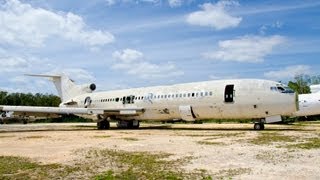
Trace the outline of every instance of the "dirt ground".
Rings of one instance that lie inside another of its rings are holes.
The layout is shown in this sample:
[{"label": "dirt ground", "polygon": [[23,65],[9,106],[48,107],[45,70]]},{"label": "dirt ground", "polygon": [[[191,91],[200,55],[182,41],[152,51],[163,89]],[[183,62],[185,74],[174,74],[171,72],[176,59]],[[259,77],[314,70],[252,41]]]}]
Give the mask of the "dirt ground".
[{"label": "dirt ground", "polygon": [[192,157],[190,161],[182,167],[186,170],[204,169],[211,175],[222,174],[227,174],[220,177],[231,177],[235,179],[320,179],[320,150],[317,146],[313,148],[304,148],[298,145],[304,143],[311,139],[320,139],[320,123],[313,123],[290,125],[266,125],[266,131],[253,131],[253,124],[143,124],[140,129],[134,130],[116,129],[115,124],[111,124],[111,130],[96,130],[95,123],[62,123],[54,124],[0,125],[0,156],[16,156],[27,157],[44,164],[48,163],[71,164],[77,160],[83,158],[83,154],[78,152],[91,148],[114,149],[135,152],[164,152],[172,154],[174,158]]}]

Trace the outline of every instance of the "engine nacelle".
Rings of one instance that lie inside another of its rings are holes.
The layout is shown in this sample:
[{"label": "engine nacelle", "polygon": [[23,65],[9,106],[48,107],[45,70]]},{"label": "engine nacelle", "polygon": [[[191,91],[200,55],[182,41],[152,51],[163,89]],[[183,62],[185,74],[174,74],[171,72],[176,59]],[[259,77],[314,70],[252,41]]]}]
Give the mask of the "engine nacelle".
[{"label": "engine nacelle", "polygon": [[94,91],[95,89],[96,91],[96,86],[93,82],[92,84],[81,85],[81,90],[85,92],[90,93]]}]

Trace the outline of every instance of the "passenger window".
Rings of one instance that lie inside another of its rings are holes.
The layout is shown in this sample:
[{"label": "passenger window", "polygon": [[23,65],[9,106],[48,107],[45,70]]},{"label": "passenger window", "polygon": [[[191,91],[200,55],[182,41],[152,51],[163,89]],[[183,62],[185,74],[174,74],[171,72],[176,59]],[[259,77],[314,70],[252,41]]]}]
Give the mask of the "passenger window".
[{"label": "passenger window", "polygon": [[186,93],[185,94],[184,92],[183,97],[186,97]]},{"label": "passenger window", "polygon": [[208,92],[205,92],[205,96],[208,96]]},{"label": "passenger window", "polygon": [[213,94],[212,90],[210,93],[209,91],[209,95],[212,96]]},{"label": "passenger window", "polygon": [[190,95],[192,94],[188,93],[188,97],[190,97]]},{"label": "passenger window", "polygon": [[202,93],[201,91],[200,96],[203,96],[203,92]]},{"label": "passenger window", "polygon": [[119,100],[119,98],[114,99],[116,100],[117,103]]},{"label": "passenger window", "polygon": [[168,95],[168,98],[172,97],[170,96],[172,95]]},{"label": "passenger window", "polygon": [[165,95],[164,98],[167,98],[167,95]]},{"label": "passenger window", "polygon": [[192,93],[192,97],[196,96],[195,95],[195,93]]}]

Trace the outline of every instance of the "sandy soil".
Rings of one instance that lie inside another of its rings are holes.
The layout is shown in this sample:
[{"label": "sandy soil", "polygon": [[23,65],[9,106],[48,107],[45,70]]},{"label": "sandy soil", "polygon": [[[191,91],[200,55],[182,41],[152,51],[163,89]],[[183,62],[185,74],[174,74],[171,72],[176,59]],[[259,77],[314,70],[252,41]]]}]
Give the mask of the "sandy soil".
[{"label": "sandy soil", "polygon": [[[52,163],[71,164],[82,156],[78,151],[94,148],[101,148],[116,149],[129,151],[165,152],[174,154],[174,158],[192,157],[191,161],[184,168],[191,171],[195,169],[206,169],[211,175],[227,173],[236,179],[320,179],[320,149],[291,149],[280,147],[294,142],[276,142],[269,144],[257,145],[250,141],[263,133],[276,133],[282,135],[293,137],[297,141],[302,141],[309,138],[320,138],[320,124],[310,124],[302,126],[278,125],[266,125],[266,131],[252,131],[252,124],[182,124],[168,125],[142,124],[142,128],[135,130],[120,130],[115,128],[115,124],[111,124],[112,129],[104,131],[99,131],[95,129],[95,124],[89,123],[73,123],[71,124],[39,124],[17,125],[0,125],[0,155],[10,155],[28,157],[43,163]],[[136,140],[132,141],[125,138],[133,138]]]}]

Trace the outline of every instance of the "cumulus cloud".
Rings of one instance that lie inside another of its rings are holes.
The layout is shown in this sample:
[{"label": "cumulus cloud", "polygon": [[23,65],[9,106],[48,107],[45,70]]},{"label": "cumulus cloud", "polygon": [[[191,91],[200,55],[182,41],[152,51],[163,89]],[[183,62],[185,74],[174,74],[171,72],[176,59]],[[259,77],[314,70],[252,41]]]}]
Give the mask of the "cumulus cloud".
[{"label": "cumulus cloud", "polygon": [[172,7],[178,7],[182,5],[183,1],[184,0],[168,0],[169,6]]},{"label": "cumulus cloud", "polygon": [[211,59],[219,61],[228,61],[247,62],[254,63],[263,61],[264,57],[272,53],[273,48],[285,42],[286,38],[278,35],[268,36],[267,37],[261,36],[245,36],[230,40],[219,41],[218,45],[219,49],[212,52],[208,52],[203,54],[205,58]]},{"label": "cumulus cloud", "polygon": [[305,74],[310,74],[311,72],[311,67],[307,65],[293,65],[295,66],[290,66],[286,67],[283,69],[275,71],[271,71],[264,73],[264,76],[271,79],[281,80],[282,79],[294,78],[296,75]]},{"label": "cumulus cloud", "polygon": [[227,6],[234,6],[239,4],[235,1],[220,1],[215,4],[207,3],[206,3],[200,6],[202,10],[194,12],[188,15],[186,19],[188,23],[192,25],[207,26],[212,27],[217,30],[221,30],[223,29],[237,27],[242,20],[242,18],[240,17],[235,17],[229,14],[226,9]]},{"label": "cumulus cloud", "polygon": [[51,37],[51,38],[58,37],[91,46],[98,46],[110,43],[114,41],[114,37],[110,32],[99,30],[94,30],[88,27],[82,18],[82,17],[72,13],[55,12],[40,8],[35,8],[28,4],[24,4],[17,0],[9,0],[0,5],[0,44],[6,44],[33,47],[38,47],[43,45],[45,40]]},{"label": "cumulus cloud", "polygon": [[156,78],[161,78],[184,75],[183,74],[183,72],[176,69],[175,65],[169,62],[165,64],[155,64],[148,62],[145,58],[143,53],[139,51],[132,49],[125,49],[121,51],[115,51],[113,54],[113,58],[117,61],[112,67],[113,69],[118,70],[122,70],[128,74],[133,75],[135,75],[141,78],[147,79]]}]

